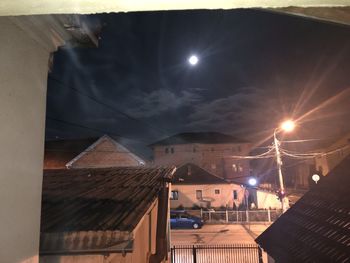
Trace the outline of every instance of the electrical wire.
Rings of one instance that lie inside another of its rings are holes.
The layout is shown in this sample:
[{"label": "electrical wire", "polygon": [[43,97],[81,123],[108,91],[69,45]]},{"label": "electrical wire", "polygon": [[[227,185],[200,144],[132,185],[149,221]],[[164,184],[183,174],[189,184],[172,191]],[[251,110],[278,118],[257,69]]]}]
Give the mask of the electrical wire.
[{"label": "electrical wire", "polygon": [[129,140],[131,140],[137,142],[148,143],[144,141],[143,141],[128,137],[120,136],[122,135],[118,134],[108,131],[102,129],[98,129],[90,127],[80,124],[75,123],[60,119],[52,117],[48,115],[45,117],[49,120],[50,120],[62,123],[68,125],[78,127],[84,129],[86,129],[100,133],[109,135],[121,138],[121,139],[123,138]]},{"label": "electrical wire", "polygon": [[[129,119],[140,123],[147,126],[157,132],[163,134],[168,134],[168,132],[159,129],[158,127],[156,128],[146,122],[136,118],[114,107],[99,100],[95,97],[84,93],[82,92],[78,89],[69,85],[58,79],[57,79],[51,75],[49,75],[48,78],[54,81],[64,87],[72,90],[79,95],[87,98],[104,107],[119,115],[123,116]],[[114,118],[118,121],[115,117]]]}]

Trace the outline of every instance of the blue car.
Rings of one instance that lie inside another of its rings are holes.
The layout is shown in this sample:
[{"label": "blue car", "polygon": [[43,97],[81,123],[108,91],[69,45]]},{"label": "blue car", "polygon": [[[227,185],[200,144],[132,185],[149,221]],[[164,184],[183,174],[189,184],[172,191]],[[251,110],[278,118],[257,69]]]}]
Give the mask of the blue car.
[{"label": "blue car", "polygon": [[170,224],[171,228],[190,228],[197,229],[202,227],[203,225],[203,221],[201,218],[187,214],[185,211],[171,211],[170,214]]}]

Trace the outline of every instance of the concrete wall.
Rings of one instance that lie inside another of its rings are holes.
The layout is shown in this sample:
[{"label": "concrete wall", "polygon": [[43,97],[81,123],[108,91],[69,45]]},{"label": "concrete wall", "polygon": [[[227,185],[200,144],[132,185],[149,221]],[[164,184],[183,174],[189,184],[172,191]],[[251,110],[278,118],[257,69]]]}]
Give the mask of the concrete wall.
[{"label": "concrete wall", "polygon": [[[205,207],[211,206],[212,207],[218,207],[227,205],[232,208],[234,203],[233,196],[233,191],[236,190],[238,199],[236,201],[236,207],[244,201],[244,188],[238,185],[232,184],[226,184],[194,185],[180,185],[172,184],[172,191],[178,191],[179,196],[178,200],[171,200],[170,202],[171,208],[177,208],[180,204],[186,208],[190,208],[194,205]],[[196,197],[196,190],[202,190],[202,194],[203,200],[198,200]],[[220,190],[220,194],[215,194],[216,189]]]},{"label": "concrete wall", "polygon": [[154,156],[154,165],[180,165],[189,162],[193,163],[223,178],[231,179],[240,178],[250,175],[250,168],[248,160],[236,159],[230,157],[232,156],[247,155],[251,149],[250,144],[245,143],[239,144],[187,144],[163,146],[155,146],[153,150]]},{"label": "concrete wall", "polygon": [[0,166],[1,170],[0,177],[0,262],[12,263],[19,262],[38,262],[38,257],[42,178],[42,166],[43,162],[46,92],[49,52],[18,27],[13,21],[5,17],[0,17],[0,121],[1,125],[0,134]]},{"label": "concrete wall", "polygon": [[105,167],[110,167],[133,166],[137,166],[141,165],[140,160],[136,160],[132,153],[122,146],[114,142],[107,137],[103,137],[99,143],[92,148],[87,150],[89,152],[84,152],[77,160],[73,162],[70,168]]}]

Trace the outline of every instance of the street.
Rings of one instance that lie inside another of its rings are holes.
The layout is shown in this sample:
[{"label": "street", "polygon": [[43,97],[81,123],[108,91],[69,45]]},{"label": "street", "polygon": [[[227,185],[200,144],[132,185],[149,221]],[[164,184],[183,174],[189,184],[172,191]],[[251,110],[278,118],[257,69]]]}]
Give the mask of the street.
[{"label": "street", "polygon": [[255,243],[254,239],[261,233],[270,225],[266,224],[257,224],[245,225],[241,224],[221,225],[211,225],[207,224],[209,225],[205,225],[200,229],[171,229],[171,241],[172,245],[197,244],[217,244],[250,243]]}]

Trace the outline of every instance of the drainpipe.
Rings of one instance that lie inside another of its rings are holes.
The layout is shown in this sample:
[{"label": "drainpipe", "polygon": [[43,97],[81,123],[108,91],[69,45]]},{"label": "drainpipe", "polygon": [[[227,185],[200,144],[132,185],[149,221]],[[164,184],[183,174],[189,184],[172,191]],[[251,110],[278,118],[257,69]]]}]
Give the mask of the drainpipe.
[{"label": "drainpipe", "polygon": [[[168,251],[167,244],[167,227],[169,220],[168,216],[169,200],[169,193],[170,189],[169,184],[170,180],[165,179],[163,182],[163,186],[161,190],[158,195],[158,211],[157,218],[156,241],[156,253],[151,255],[150,260],[149,258],[149,263],[159,263],[163,261],[167,256]],[[175,174],[176,169],[175,167],[171,175]]]}]

